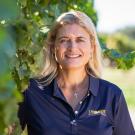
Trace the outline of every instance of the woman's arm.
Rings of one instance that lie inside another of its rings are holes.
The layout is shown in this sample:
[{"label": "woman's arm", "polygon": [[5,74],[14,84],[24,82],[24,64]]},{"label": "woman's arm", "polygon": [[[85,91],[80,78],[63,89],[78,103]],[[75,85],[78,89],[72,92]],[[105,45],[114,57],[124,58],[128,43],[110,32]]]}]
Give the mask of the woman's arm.
[{"label": "woman's arm", "polygon": [[23,102],[18,103],[19,106],[18,111],[18,116],[21,128],[23,129],[21,130],[24,130],[26,126],[27,120],[27,109],[26,105],[27,107],[26,98],[26,92],[27,91],[23,92],[23,99],[24,97]]},{"label": "woman's arm", "polygon": [[118,105],[116,110],[115,117],[115,124],[114,131],[113,135],[135,135],[135,133],[132,122],[130,116],[128,109],[127,104],[124,97],[123,93],[121,91],[121,94]]}]

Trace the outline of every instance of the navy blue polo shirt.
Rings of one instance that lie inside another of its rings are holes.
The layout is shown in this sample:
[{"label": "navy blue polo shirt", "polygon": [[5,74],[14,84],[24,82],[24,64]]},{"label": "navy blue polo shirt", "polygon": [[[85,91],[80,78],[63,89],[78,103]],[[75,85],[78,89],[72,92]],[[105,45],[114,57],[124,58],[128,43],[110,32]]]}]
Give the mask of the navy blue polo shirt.
[{"label": "navy blue polo shirt", "polygon": [[89,86],[88,93],[78,104],[75,110],[68,104],[64,96],[59,88],[55,79],[47,86],[43,87],[39,85],[36,80],[30,79],[29,87],[24,93],[24,101],[21,103],[19,103],[19,108],[18,115],[22,129],[24,129],[27,124],[28,135],[135,135],[135,133],[124,97],[122,91],[119,87],[112,83],[102,79],[96,78],[92,76],[89,76]]}]

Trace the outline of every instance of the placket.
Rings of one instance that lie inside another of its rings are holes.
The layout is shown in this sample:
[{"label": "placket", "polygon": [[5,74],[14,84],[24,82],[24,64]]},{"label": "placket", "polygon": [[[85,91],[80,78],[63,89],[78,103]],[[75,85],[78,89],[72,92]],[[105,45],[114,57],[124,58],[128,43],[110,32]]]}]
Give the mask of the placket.
[{"label": "placket", "polygon": [[80,102],[79,102],[75,110],[72,109],[72,113],[71,117],[72,115],[70,123],[71,125],[71,133],[74,135],[76,135],[78,132],[78,125],[79,113],[81,108],[83,104],[84,101],[85,103],[85,101],[90,95],[89,90],[87,94]]}]

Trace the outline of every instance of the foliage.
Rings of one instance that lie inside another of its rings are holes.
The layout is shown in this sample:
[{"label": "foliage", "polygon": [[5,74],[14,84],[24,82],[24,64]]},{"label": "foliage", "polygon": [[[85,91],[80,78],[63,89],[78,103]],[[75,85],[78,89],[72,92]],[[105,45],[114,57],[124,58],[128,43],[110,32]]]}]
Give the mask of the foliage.
[{"label": "foliage", "polygon": [[126,36],[126,35],[119,32],[116,32],[116,33],[108,35],[107,41],[106,42],[109,48],[113,48],[118,49],[121,53],[125,54],[124,53],[130,52],[134,50],[135,50],[135,40],[130,38],[131,37]]},{"label": "foliage", "polygon": [[131,39],[133,39],[134,41],[135,37],[135,26],[129,26],[122,29],[118,29],[120,30],[116,31],[125,35]]},{"label": "foliage", "polygon": [[118,69],[125,69],[126,70],[132,68],[135,64],[135,51],[133,51],[129,53],[122,54],[117,51],[119,50],[114,49],[110,49],[106,48],[102,51],[105,51],[103,52],[105,57],[109,57],[114,63],[115,61],[114,65],[115,63],[115,67],[116,65]]},{"label": "foliage", "polygon": [[0,84],[0,110],[1,108],[0,115],[1,122],[0,127],[0,134],[3,135],[7,134],[7,130],[8,125],[15,123],[18,125],[14,133],[14,134],[22,134],[18,123],[17,114],[17,110],[18,108],[17,103],[21,101],[22,99],[21,95],[21,91],[26,89],[28,83],[28,79],[40,70],[40,65],[42,65],[42,58],[41,51],[42,53],[43,42],[46,37],[48,31],[54,20],[63,12],[71,10],[79,10],[84,12],[88,14],[93,20],[96,26],[97,18],[96,12],[93,8],[93,0],[85,0],[85,2],[81,0],[76,1],[68,0],[13,0],[11,1],[5,0],[0,2],[0,60],[0,77],[1,75]]},{"label": "foliage", "polygon": [[105,34],[101,33],[99,34],[101,43],[102,43],[101,45],[103,53],[103,56],[109,58],[110,60],[113,64],[115,66],[119,69],[127,70],[131,68],[135,65],[135,40],[131,39],[125,35],[119,32],[115,32],[117,33],[109,34]]}]

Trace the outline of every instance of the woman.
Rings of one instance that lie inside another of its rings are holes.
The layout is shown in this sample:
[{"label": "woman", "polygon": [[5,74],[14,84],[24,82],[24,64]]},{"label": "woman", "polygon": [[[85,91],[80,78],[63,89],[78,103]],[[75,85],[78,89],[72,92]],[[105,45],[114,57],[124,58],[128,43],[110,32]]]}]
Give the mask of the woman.
[{"label": "woman", "polygon": [[30,79],[30,83],[28,89],[24,93],[24,102],[20,104],[18,115],[23,130],[27,124],[28,134],[31,135],[99,135],[135,135],[133,127],[122,91],[119,87],[112,83],[105,80],[101,79],[102,63],[101,55],[101,51],[94,26],[90,18],[85,14],[81,12],[77,11],[73,11],[64,13],[57,19],[52,28],[49,32],[48,35],[47,41],[44,47],[45,65],[40,77],[35,79]]}]

